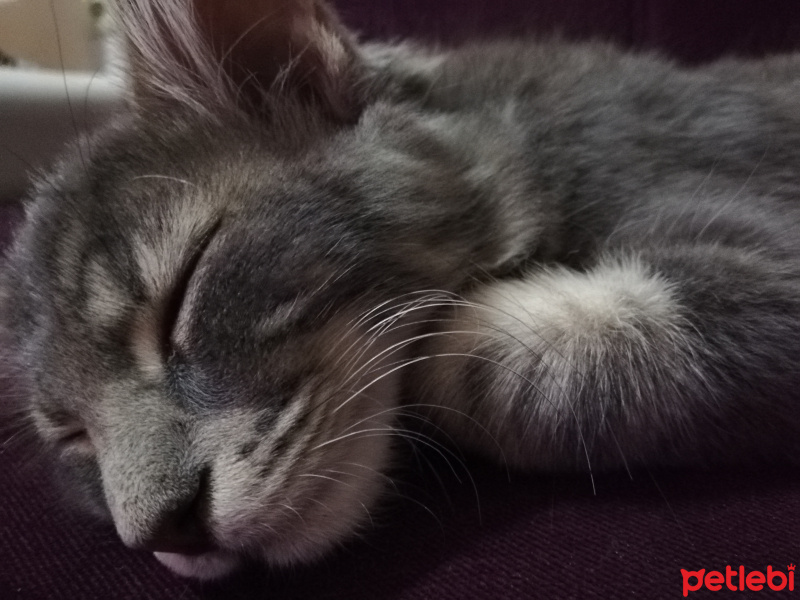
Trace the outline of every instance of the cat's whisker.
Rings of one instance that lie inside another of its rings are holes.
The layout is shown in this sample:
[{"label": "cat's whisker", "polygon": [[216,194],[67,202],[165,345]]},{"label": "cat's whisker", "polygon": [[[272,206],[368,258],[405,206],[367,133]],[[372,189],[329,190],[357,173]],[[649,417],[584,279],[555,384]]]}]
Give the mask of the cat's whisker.
[{"label": "cat's whisker", "polygon": [[[338,471],[331,469],[325,469],[326,472],[330,471],[336,473],[349,475],[357,477],[361,477],[366,481],[371,481],[373,477],[379,478],[392,488],[394,496],[413,503],[427,511],[432,517],[437,518],[432,511],[425,504],[409,495],[401,492],[396,480],[385,473],[372,467],[360,463],[344,461],[337,464],[347,466],[351,466],[368,471],[369,475],[365,474],[360,476],[352,472]],[[410,486],[417,490],[423,491],[425,488],[404,480],[404,486]],[[446,492],[446,488],[436,472],[435,469],[431,469],[436,476],[443,488]]]},{"label": "cat's whisker", "polygon": [[[411,406],[416,407],[423,405],[402,405],[375,413],[365,418],[343,430],[343,434],[372,420],[379,419],[379,423],[384,420],[379,418],[389,414],[393,414],[399,417],[416,421],[433,428],[437,433],[447,440],[452,448],[459,448],[452,436],[430,418],[418,412],[409,409]],[[474,422],[469,416],[460,411],[453,409],[457,413]],[[495,438],[486,432],[489,437],[496,442]],[[478,425],[481,429],[485,430],[482,426]],[[434,405],[429,405],[438,408]]]},{"label": "cat's whisker", "polygon": [[[420,290],[399,295],[384,301],[363,312],[357,317],[348,322],[351,331],[355,330],[368,321],[379,315],[390,312],[389,316],[382,320],[373,324],[368,330],[373,330],[380,327],[381,323],[386,320],[393,321],[395,312],[407,306],[412,306],[420,302],[424,302],[429,298],[435,298],[444,293],[438,290]],[[402,302],[402,298],[410,298]]]},{"label": "cat's whisker", "polygon": [[[411,300],[382,310],[376,314],[381,314],[390,310],[392,311],[388,316],[375,323],[353,342],[342,355],[347,356],[355,345],[362,344],[362,349],[349,363],[346,370],[350,369],[351,364],[358,363],[363,356],[381,336],[394,331],[401,327],[405,327],[406,323],[402,321],[403,317],[415,311],[440,307],[442,302],[447,301],[446,293],[439,290],[423,290],[413,295],[423,294],[420,298]],[[354,331],[365,317],[361,317],[355,326],[351,327],[349,331]],[[407,325],[420,324],[427,322],[418,320]],[[365,335],[369,336],[366,343],[362,342]],[[385,302],[378,306],[383,307],[388,303]],[[367,315],[373,311],[367,311]]]},{"label": "cat's whisker", "polygon": [[[404,298],[416,296],[427,293],[426,289],[421,291],[408,292],[383,301],[362,312],[359,316],[349,321],[348,324],[352,324],[354,327],[358,327],[375,316],[393,309],[396,305],[392,304]],[[409,300],[400,304],[401,306],[413,301]]]},{"label": "cat's whisker", "polygon": [[508,470],[508,463],[501,445],[495,436],[481,423],[466,412],[451,407],[434,404],[410,403],[382,410],[354,423],[344,430],[344,433],[368,421],[393,413],[407,418],[421,421],[432,427],[451,442],[452,446],[457,447],[455,440],[447,431],[435,423],[432,419],[413,409],[428,409],[438,411],[450,412],[466,419],[474,425],[494,443],[501,457],[503,463]]},{"label": "cat's whisker", "polygon": [[[359,330],[359,327],[364,320],[368,319],[370,314],[381,314],[391,309],[383,307],[390,304],[394,301],[391,299],[380,303],[372,308],[364,312],[365,316],[359,316],[352,318],[345,323],[346,328],[344,332],[330,347],[325,353],[324,358],[326,360],[336,351],[342,356],[346,356],[351,349],[363,338],[364,334],[360,333],[355,341],[342,352],[338,352],[341,348],[341,345],[347,340],[349,335]],[[369,296],[365,292],[364,296]]]},{"label": "cat's whisker", "polygon": [[11,435],[0,443],[0,450],[4,451],[10,449],[14,443],[28,442],[35,439],[36,430],[31,426],[26,426],[11,434]]},{"label": "cat's whisker", "polygon": [[296,509],[289,504],[281,503],[277,503],[277,505],[286,509],[291,512],[299,518],[303,525],[307,527],[308,524],[302,514]]},{"label": "cat's whisker", "polygon": [[[28,441],[32,443],[21,444],[14,448],[15,455],[14,458],[20,472],[38,470],[44,460],[49,454],[40,439],[36,436],[32,436]],[[6,447],[0,447],[0,454],[6,451]]]},{"label": "cat's whisker", "polygon": [[450,458],[456,460],[469,478],[477,495],[477,487],[463,459],[457,456],[453,451],[423,432],[404,428],[387,426],[361,429],[357,431],[342,434],[315,446],[313,450],[315,451],[330,445],[350,439],[357,439],[363,437],[397,436],[417,444],[421,444],[433,450],[445,461],[458,483],[463,483],[456,470],[450,462]]},{"label": "cat's whisker", "polygon": [[[341,479],[319,474],[320,473],[304,473],[296,476],[299,478],[317,478],[329,481],[338,484],[343,485],[357,492],[358,488],[355,486],[346,482]],[[334,517],[336,513],[323,503],[315,498],[311,497],[307,497],[305,500],[313,502],[322,507]],[[364,503],[359,501],[358,503],[360,504],[366,513],[372,527],[374,528],[374,522],[371,514]],[[344,472],[331,469],[323,469],[327,472],[331,472],[349,477],[351,474]]]},{"label": "cat's whisker", "polygon": [[335,511],[331,507],[320,500],[313,497],[309,496],[303,499],[306,501],[311,502],[319,506],[324,510],[331,516],[336,516]]},{"label": "cat's whisker", "polygon": [[[400,365],[390,369],[351,395],[333,411],[336,412],[378,381],[391,374],[401,369],[420,362],[436,358],[457,357],[482,360],[507,371],[516,376],[528,384],[530,388],[536,390],[545,401],[555,407],[555,403],[543,393],[541,389],[530,379],[507,365],[487,357],[473,354],[452,352],[453,353],[440,353],[412,358]],[[594,491],[596,489],[590,455],[583,431],[573,405],[569,400],[565,405],[569,407],[576,424],[576,428],[583,450],[586,459],[588,472]],[[437,332],[433,334],[423,334],[423,337],[430,337],[443,334],[446,332]],[[474,334],[474,332],[467,331],[462,333]]]},{"label": "cat's whisker", "polygon": [[[344,381],[345,386],[357,376],[372,373],[372,370],[367,370],[370,364],[380,360],[384,354],[390,355],[394,352],[420,340],[426,338],[459,334],[478,335],[489,335],[488,332],[470,331],[459,331],[451,330],[424,334],[406,339],[396,343],[375,356],[360,369],[351,375]],[[532,353],[534,351],[512,335],[501,331],[500,333],[507,335],[525,347]],[[362,391],[372,385],[383,377],[383,375],[375,379],[361,389]],[[351,398],[357,396],[359,392],[351,393]],[[388,375],[396,369],[389,369]],[[542,357],[537,356],[538,360]],[[404,365],[403,361],[399,361]],[[391,367],[391,364],[386,366]],[[348,401],[346,400],[342,405]]]},{"label": "cat's whisker", "polygon": [[450,450],[437,441],[421,432],[409,429],[387,426],[362,429],[352,432],[342,434],[319,444],[312,449],[314,451],[348,439],[363,437],[372,437],[385,435],[403,437],[423,444],[429,447],[439,454],[442,458],[446,460],[458,482],[462,483],[455,469],[450,465],[445,453],[458,460],[465,471],[468,471],[465,464]]},{"label": "cat's whisker", "polygon": [[[434,518],[441,527],[442,523],[429,507],[419,500],[407,494],[401,492],[396,480],[385,473],[374,468],[360,463],[350,462],[340,462],[339,464],[356,467],[368,471],[370,475],[363,475],[364,479],[368,481],[373,477],[377,477],[383,480],[387,485],[391,486],[395,497],[411,502],[424,510]],[[404,486],[413,488],[419,491],[423,491],[426,489],[421,486],[404,480]],[[435,475],[443,490],[448,491],[435,469],[431,468],[431,472]],[[416,451],[416,447],[412,445],[412,448]]]},{"label": "cat's whisker", "polygon": [[[371,528],[375,529],[375,522],[372,518],[372,513],[369,512],[367,505],[360,501],[358,503],[367,515],[367,519],[369,519],[369,523]],[[309,498],[309,500],[317,504],[326,510],[331,516],[335,516],[337,514],[327,505],[320,501],[315,498]],[[324,469],[327,471],[333,473],[338,473],[344,475],[351,475],[342,471],[335,471],[331,469]],[[344,483],[337,480],[333,480],[339,483]],[[361,478],[364,479],[363,475]]]},{"label": "cat's whisker", "polygon": [[359,504],[364,510],[370,523],[370,525],[374,530],[375,526],[375,523],[373,519],[372,515],[367,507],[363,502],[359,501]]},{"label": "cat's whisker", "polygon": [[198,188],[197,184],[183,178],[172,176],[157,174],[147,174],[133,177],[130,181],[134,181],[150,179],[159,179],[177,182],[194,188]]},{"label": "cat's whisker", "polygon": [[353,485],[336,478],[319,474],[320,473],[304,473],[296,476],[302,478],[317,478],[326,480],[349,487],[352,489],[357,489]]},{"label": "cat's whisker", "polygon": [[[412,327],[424,324],[425,320],[409,322],[401,321],[402,317],[392,318],[392,321],[379,331],[371,332],[367,338],[366,343],[362,341],[364,336],[360,339],[355,341],[348,350],[348,353],[355,345],[360,344],[360,348],[346,363],[342,365],[343,369],[348,375],[348,381],[355,377],[367,367],[387,354],[387,348],[375,354],[370,360],[362,364],[361,362],[363,358],[374,346],[383,337],[395,332],[404,327]],[[388,352],[389,357],[395,349],[400,350],[407,346],[399,342],[392,346],[392,351]],[[420,306],[421,311],[428,307]]]},{"label": "cat's whisker", "polygon": [[[451,450],[436,440],[420,431],[394,427],[386,427],[384,428],[373,428],[365,429],[342,436],[328,442],[340,441],[347,438],[378,437],[388,436],[393,437],[398,437],[408,442],[410,447],[414,452],[418,451],[420,445],[429,448],[443,460],[457,482],[462,485],[464,483],[450,460],[456,460],[458,465],[466,475],[474,495],[479,518],[481,520],[481,505],[478,487],[465,461]],[[447,489],[434,468],[430,465],[432,471],[437,478],[443,490]]]},{"label": "cat's whisker", "polygon": [[[363,350],[349,362],[352,363],[358,362],[365,352],[369,350],[380,336],[391,330],[393,325],[402,319],[405,315],[417,310],[423,310],[428,307],[425,303],[428,297],[423,297],[405,302],[399,305],[392,306],[376,314],[381,314],[389,310],[393,311],[388,316],[375,323],[370,327],[344,351],[343,356],[347,356],[355,346],[361,344]],[[359,319],[354,327],[349,328],[351,332],[356,330],[363,321]],[[367,343],[362,342],[365,335],[367,338]]]},{"label": "cat's whisker", "polygon": [[[325,469],[326,472],[333,472],[339,474],[351,476],[360,477],[367,481],[371,481],[372,477],[377,477],[383,480],[393,488],[393,493],[395,497],[408,501],[420,507],[433,517],[441,527],[442,525],[441,521],[430,508],[420,501],[406,494],[401,493],[396,481],[391,477],[384,473],[371,467],[359,463],[349,462],[343,462],[338,464],[340,464],[358,467],[369,471],[370,475],[365,475],[359,476],[351,472],[339,471],[331,469]],[[420,486],[414,485],[414,487],[421,490]],[[404,485],[408,486],[410,482],[405,482]],[[431,470],[435,473],[435,469]]]},{"label": "cat's whisker", "polygon": [[[444,331],[437,331],[420,334],[399,341],[378,353],[355,372],[349,375],[347,379],[343,382],[343,386],[347,385],[357,377],[360,379],[363,375],[375,372],[369,367],[374,363],[379,361],[386,356],[390,356],[397,351],[422,340],[440,337],[446,337],[458,335],[483,336],[490,336],[489,332],[484,332],[472,330],[446,330]],[[356,397],[360,393],[382,379],[384,377],[396,371],[396,368],[385,369],[382,364],[379,368],[382,372],[381,376],[373,380],[358,391],[352,393],[351,398]],[[336,412],[342,408],[350,400],[348,399],[333,411]],[[392,363],[394,366],[398,363]]]}]

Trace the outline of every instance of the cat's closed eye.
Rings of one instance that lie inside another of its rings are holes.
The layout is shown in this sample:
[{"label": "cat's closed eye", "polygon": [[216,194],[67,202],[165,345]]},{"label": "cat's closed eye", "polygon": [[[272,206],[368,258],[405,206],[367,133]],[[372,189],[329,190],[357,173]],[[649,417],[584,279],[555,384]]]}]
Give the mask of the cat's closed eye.
[{"label": "cat's closed eye", "polygon": [[86,429],[79,425],[63,429],[57,432],[56,444],[62,451],[75,451],[84,454],[90,454],[93,450],[92,442]]},{"label": "cat's closed eye", "polygon": [[164,304],[161,317],[161,347],[164,360],[169,360],[175,351],[175,331],[189,286],[200,262],[205,253],[223,223],[221,219],[213,224],[201,237],[195,248],[192,249],[188,261],[181,268],[174,285]]},{"label": "cat's closed eye", "polygon": [[41,427],[46,434],[49,441],[62,456],[77,455],[88,456],[94,451],[93,444],[87,429],[77,416],[65,411],[48,412],[42,416],[44,423]]}]

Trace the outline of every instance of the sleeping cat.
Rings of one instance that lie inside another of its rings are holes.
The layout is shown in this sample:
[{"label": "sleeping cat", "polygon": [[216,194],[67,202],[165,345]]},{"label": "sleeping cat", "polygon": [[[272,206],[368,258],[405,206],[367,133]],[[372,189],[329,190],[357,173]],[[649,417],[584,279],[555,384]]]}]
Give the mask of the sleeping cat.
[{"label": "sleeping cat", "polygon": [[586,470],[644,465],[707,465],[728,462],[796,459],[800,446],[800,54],[757,62],[726,61],[692,71],[651,56],[630,56],[610,46],[501,41],[446,51],[399,45],[360,45],[320,0],[123,0],[118,11],[131,50],[131,106],[96,134],[81,140],[35,188],[2,285],[4,331],[28,395],[27,412],[59,469],[94,512],[111,518],[125,545],[149,550],[179,575],[220,578],[250,556],[278,565],[310,560],[328,551],[358,529],[383,494],[398,435],[410,435],[396,419],[411,413],[459,445],[527,470]]}]

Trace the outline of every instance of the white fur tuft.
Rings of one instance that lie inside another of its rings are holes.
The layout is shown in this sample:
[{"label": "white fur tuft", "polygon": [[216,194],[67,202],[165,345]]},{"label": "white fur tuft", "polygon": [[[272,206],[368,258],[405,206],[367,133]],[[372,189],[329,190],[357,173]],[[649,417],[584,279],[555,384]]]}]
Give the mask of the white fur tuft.
[{"label": "white fur tuft", "polygon": [[[525,468],[551,468],[565,458],[558,436],[571,435],[580,448],[587,444],[580,431],[582,424],[591,425],[595,409],[606,401],[604,389],[585,389],[586,373],[597,373],[599,385],[613,386],[612,380],[626,379],[637,392],[626,399],[626,429],[630,435],[645,433],[662,411],[673,412],[669,405],[653,405],[660,390],[654,389],[651,375],[658,374],[662,364],[675,364],[675,353],[683,344],[683,309],[675,298],[671,284],[636,258],[604,260],[585,273],[562,267],[539,270],[523,278],[495,282],[474,291],[456,310],[441,334],[431,339],[425,353],[437,359],[423,365],[426,400],[451,409],[435,413],[449,431],[457,431],[463,443],[481,446],[512,464]],[[476,391],[469,386],[468,375],[477,371],[489,390],[475,402]],[[492,437],[487,440],[472,424],[478,421]],[[456,416],[468,406],[472,421]],[[582,397],[590,398],[588,406],[577,404]],[[618,369],[611,373],[603,373],[605,368]]]}]

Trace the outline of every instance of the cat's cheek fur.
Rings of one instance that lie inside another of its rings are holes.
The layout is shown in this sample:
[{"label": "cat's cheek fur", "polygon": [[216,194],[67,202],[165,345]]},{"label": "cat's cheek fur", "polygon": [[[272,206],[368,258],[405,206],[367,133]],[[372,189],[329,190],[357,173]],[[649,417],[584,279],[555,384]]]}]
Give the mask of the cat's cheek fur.
[{"label": "cat's cheek fur", "polygon": [[[207,525],[222,554],[209,553],[209,559],[222,557],[229,564],[227,552],[256,556],[273,565],[289,565],[316,559],[354,534],[372,518],[371,513],[385,490],[385,472],[392,461],[392,430],[399,394],[399,372],[389,372],[385,365],[398,358],[390,347],[396,340],[392,334],[374,341],[365,349],[361,342],[372,338],[363,332],[354,332],[345,322],[329,326],[319,339],[336,340],[335,345],[321,343],[322,353],[331,357],[325,375],[324,391],[310,383],[271,423],[267,432],[258,431],[259,411],[241,410],[199,426],[195,447],[212,465],[210,512]],[[203,578],[204,563],[197,558],[170,555],[157,557],[178,574]],[[211,568],[207,578],[216,578]]]}]

